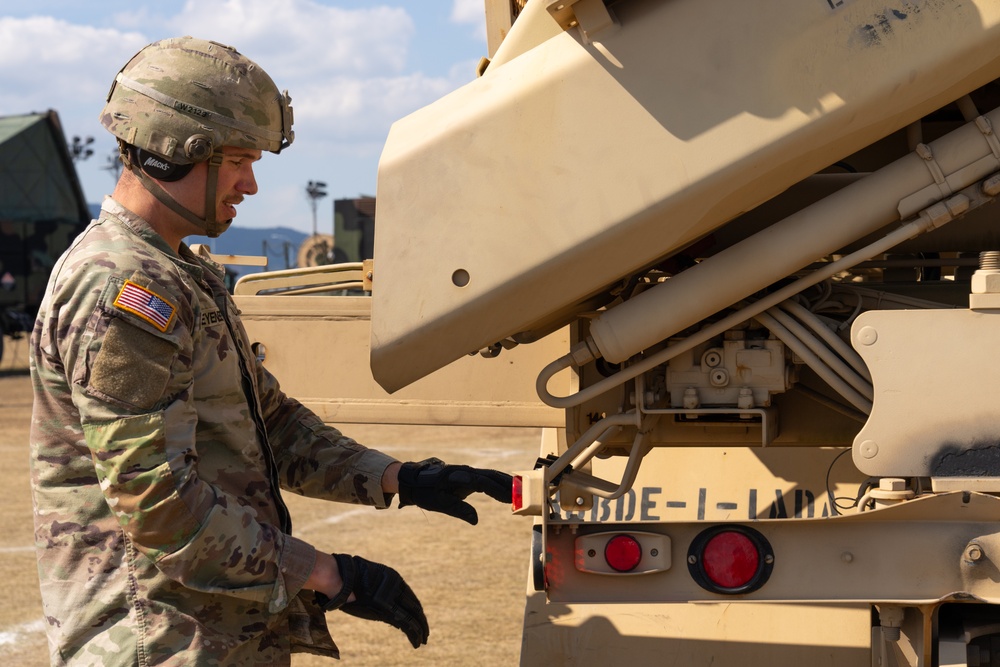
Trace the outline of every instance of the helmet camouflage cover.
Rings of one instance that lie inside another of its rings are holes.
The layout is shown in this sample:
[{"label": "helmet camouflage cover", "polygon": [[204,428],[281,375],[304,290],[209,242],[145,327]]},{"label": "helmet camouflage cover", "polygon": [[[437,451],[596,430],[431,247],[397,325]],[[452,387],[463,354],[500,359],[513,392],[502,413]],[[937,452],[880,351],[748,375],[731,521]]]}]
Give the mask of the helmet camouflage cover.
[{"label": "helmet camouflage cover", "polygon": [[101,114],[101,124],[125,143],[147,151],[176,164],[190,164],[204,161],[224,146],[247,148],[277,153],[293,141],[292,111],[287,91],[281,92],[263,69],[231,47],[214,42],[190,37],[179,37],[152,43],[135,55],[118,74],[109,92],[106,105]]}]

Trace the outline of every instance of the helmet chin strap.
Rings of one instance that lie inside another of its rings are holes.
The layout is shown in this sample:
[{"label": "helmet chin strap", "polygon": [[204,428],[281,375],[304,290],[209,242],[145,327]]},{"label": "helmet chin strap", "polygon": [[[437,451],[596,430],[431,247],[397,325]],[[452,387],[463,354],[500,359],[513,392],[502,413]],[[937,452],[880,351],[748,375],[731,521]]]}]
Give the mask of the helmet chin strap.
[{"label": "helmet chin strap", "polygon": [[206,236],[213,238],[217,237],[229,227],[231,219],[216,221],[216,195],[219,171],[223,158],[222,152],[215,151],[208,160],[208,167],[205,200],[205,217],[199,217],[190,210],[184,207],[178,202],[154,179],[148,175],[137,165],[127,158],[127,154],[123,152],[123,160],[131,172],[143,186],[148,191],[159,201],[168,208],[204,231]]}]

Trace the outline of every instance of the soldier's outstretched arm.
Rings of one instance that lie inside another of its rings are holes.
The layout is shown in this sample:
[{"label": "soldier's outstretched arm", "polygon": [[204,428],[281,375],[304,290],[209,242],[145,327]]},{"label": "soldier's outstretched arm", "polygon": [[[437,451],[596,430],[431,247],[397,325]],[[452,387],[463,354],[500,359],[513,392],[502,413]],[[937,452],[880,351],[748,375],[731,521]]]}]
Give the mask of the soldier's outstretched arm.
[{"label": "soldier's outstretched arm", "polygon": [[[476,468],[465,465],[450,465],[437,458],[430,458],[420,462],[409,462],[387,469],[383,484],[394,472],[398,481],[399,507],[414,505],[426,510],[444,513],[474,525],[478,523],[478,516],[474,507],[464,500],[473,493],[484,493],[499,502],[510,503],[512,499],[512,476],[496,470]],[[383,489],[390,493],[396,489]]]},{"label": "soldier's outstretched arm", "polygon": [[427,510],[445,513],[474,525],[479,521],[476,510],[464,500],[473,493],[484,493],[500,502],[511,503],[513,477],[503,472],[460,465],[449,465],[434,457],[423,461],[402,463],[383,453],[366,447],[321,420],[317,415],[281,390],[277,379],[258,363],[256,368],[262,408],[267,431],[279,470],[282,487],[309,497],[387,507],[395,493],[400,495],[399,506],[416,505]]}]

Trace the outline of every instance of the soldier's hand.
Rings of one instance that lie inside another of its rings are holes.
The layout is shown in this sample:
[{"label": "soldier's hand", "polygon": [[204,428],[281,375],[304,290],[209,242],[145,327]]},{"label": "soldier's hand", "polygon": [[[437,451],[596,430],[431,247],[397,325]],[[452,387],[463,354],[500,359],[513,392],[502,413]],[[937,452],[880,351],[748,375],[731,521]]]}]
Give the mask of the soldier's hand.
[{"label": "soldier's hand", "polygon": [[512,499],[512,477],[505,473],[493,470],[473,468],[465,465],[448,465],[435,457],[417,463],[413,462],[403,463],[398,473],[399,487],[399,506],[415,505],[427,510],[444,513],[475,525],[478,521],[477,511],[464,499],[472,493],[481,491],[500,502],[510,503]]},{"label": "soldier's hand", "polygon": [[[345,587],[332,599],[317,592],[317,601],[325,611],[337,609],[361,618],[385,622],[403,631],[414,648],[427,643],[429,626],[421,605],[412,590],[395,570],[383,564],[372,562],[357,556],[342,554],[331,554],[336,559]],[[355,600],[346,602],[353,592]]]}]

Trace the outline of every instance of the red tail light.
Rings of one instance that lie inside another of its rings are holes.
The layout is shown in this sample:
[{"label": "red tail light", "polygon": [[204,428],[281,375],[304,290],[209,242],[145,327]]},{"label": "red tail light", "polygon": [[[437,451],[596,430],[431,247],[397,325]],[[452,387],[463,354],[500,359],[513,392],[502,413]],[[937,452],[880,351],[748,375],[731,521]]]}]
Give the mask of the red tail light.
[{"label": "red tail light", "polygon": [[711,538],[702,551],[703,568],[707,577],[719,587],[731,589],[744,586],[750,582],[756,573],[760,562],[760,556],[754,543],[743,534],[735,532],[723,532]]},{"label": "red tail light", "polygon": [[574,541],[574,557],[576,569],[581,572],[605,575],[639,575],[668,571],[671,566],[671,538],[665,534],[646,531],[631,530],[627,533],[615,531],[606,531],[578,534]]},{"label": "red tail light", "polygon": [[512,511],[519,511],[523,506],[523,492],[522,477],[518,475],[513,476],[512,489]]},{"label": "red tail light", "polygon": [[621,533],[609,540],[605,548],[604,554],[607,564],[614,570],[618,572],[630,572],[638,566],[642,556],[642,546],[632,537]]},{"label": "red tail light", "polygon": [[747,526],[732,525],[714,527],[700,533],[692,543],[688,553],[689,571],[697,583],[710,592],[726,594],[739,594],[752,592],[765,584],[773,570],[774,556],[770,545],[761,533]]}]

